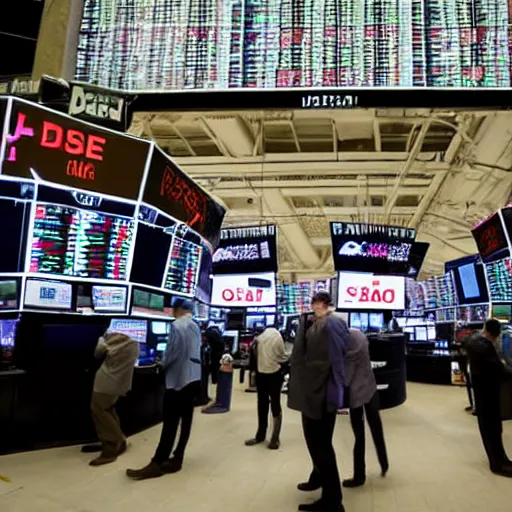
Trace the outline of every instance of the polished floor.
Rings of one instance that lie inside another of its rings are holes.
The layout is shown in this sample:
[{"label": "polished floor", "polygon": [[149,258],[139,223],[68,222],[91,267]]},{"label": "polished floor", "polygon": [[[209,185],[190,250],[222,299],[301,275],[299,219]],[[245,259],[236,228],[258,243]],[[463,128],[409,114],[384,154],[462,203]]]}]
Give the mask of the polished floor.
[{"label": "polished floor", "polygon": [[[0,457],[0,474],[10,478],[10,484],[0,480],[0,511],[5,512],[128,512],[177,510],[198,512],[253,511],[294,511],[300,502],[315,498],[296,491],[296,483],[307,478],[310,467],[302,436],[299,415],[286,409],[281,449],[275,453],[262,446],[246,448],[242,441],[253,433],[255,416],[255,396],[236,389],[233,396],[232,412],[214,416],[197,414],[185,467],[181,473],[143,482],[132,482],[125,477],[124,469],[145,464],[152,455],[160,429],[156,427],[132,438],[130,450],[114,464],[98,468],[88,467],[88,459],[75,447]],[[391,467],[388,478],[381,480],[372,445],[368,445],[368,482],[364,488],[345,491],[346,512],[424,512],[428,511],[501,512],[512,510],[512,481],[491,474],[488,469],[478,435],[475,418],[464,412],[465,391],[459,388],[409,384],[407,404],[383,414]],[[335,441],[341,473],[345,477],[350,474],[352,436],[347,417],[339,416]],[[512,456],[512,421],[505,424],[505,439],[509,452]]]}]

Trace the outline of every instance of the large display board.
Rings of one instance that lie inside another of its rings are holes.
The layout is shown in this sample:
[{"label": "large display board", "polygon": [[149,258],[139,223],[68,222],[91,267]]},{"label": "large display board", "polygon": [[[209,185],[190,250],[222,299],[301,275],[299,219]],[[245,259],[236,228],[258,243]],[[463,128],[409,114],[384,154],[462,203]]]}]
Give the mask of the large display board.
[{"label": "large display board", "polygon": [[403,275],[407,274],[410,253],[416,234],[414,229],[401,227],[367,224],[357,223],[331,222],[330,225],[334,264],[335,270],[346,272],[367,272],[379,274],[398,274]]},{"label": "large display board", "polygon": [[401,310],[405,309],[405,278],[396,276],[381,276],[359,273],[340,272],[338,275],[338,288],[337,307],[340,309],[360,309]]},{"label": "large display board", "polygon": [[86,0],[80,34],[76,74],[79,80],[120,89],[155,90],[360,86],[443,87],[510,87],[510,3],[503,0],[476,1],[422,0],[383,1],[363,0],[175,0],[134,0],[128,3],[109,0]]},{"label": "large display board", "polygon": [[274,273],[259,273],[257,274],[229,275],[218,275],[213,277],[212,295],[211,302],[212,306],[225,307],[243,307],[266,306],[276,306],[276,285]]},{"label": "large display board", "polygon": [[277,272],[278,268],[277,247],[276,237],[277,231],[275,224],[266,226],[259,226],[221,229],[219,245],[213,256],[213,274],[234,274],[268,272]]},{"label": "large display board", "polygon": [[30,272],[56,274],[87,278],[95,278],[121,280],[127,280],[127,267],[130,248],[132,242],[133,220],[101,214],[95,212],[52,205],[36,204],[33,232],[31,244]]}]

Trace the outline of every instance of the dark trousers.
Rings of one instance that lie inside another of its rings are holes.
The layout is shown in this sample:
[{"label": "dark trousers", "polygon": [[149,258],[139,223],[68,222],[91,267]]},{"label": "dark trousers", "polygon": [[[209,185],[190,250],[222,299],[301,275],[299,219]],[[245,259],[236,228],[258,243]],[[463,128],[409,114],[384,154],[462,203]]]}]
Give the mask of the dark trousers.
[{"label": "dark trousers", "polygon": [[459,365],[462,372],[464,376],[470,406],[473,408],[475,407],[474,403],[472,386],[471,383],[471,378],[468,369],[468,358],[462,355],[459,359]]},{"label": "dark trousers", "polygon": [[307,417],[303,413],[302,418],[303,429],[306,442],[313,466],[313,470],[308,481],[315,486],[321,486],[322,490],[322,500],[327,507],[336,507],[340,505],[342,501],[342,492],[336,456],[333,446],[333,434],[337,416],[336,412],[332,413],[326,413],[318,420]]},{"label": "dark trousers", "polygon": [[265,439],[268,427],[268,423],[269,405],[274,419],[282,414],[281,405],[281,391],[283,383],[283,376],[281,371],[271,374],[256,373],[256,379],[258,410],[258,428],[256,438],[261,441]]},{"label": "dark trousers", "polygon": [[378,458],[382,471],[387,471],[388,467],[388,459],[382,424],[379,409],[379,399],[378,392],[375,392],[371,400],[363,406],[352,409],[350,409],[350,418],[355,440],[353,452],[354,468],[354,479],[365,479],[366,474],[365,461],[365,429],[364,418],[365,414],[375,446]]},{"label": "dark trousers", "polygon": [[166,390],[163,401],[163,425],[160,440],[153,461],[159,464],[163,463],[169,459],[175,443],[178,427],[180,424],[180,435],[177,447],[174,452],[174,457],[183,459],[186,447],[190,436],[195,405],[200,389],[200,380],[189,384],[179,391],[175,390]]},{"label": "dark trousers", "polygon": [[94,392],[93,391],[91,403],[91,412],[96,431],[98,438],[102,445],[103,453],[108,456],[117,454],[120,447],[125,440],[125,437],[122,431],[119,418],[116,411],[116,404],[119,397],[117,396]]},{"label": "dark trousers", "polygon": [[488,457],[491,470],[499,470],[508,459],[504,448],[502,436],[502,424],[499,388],[493,389],[481,385],[474,380],[473,385],[476,411],[480,433],[485,450]]}]

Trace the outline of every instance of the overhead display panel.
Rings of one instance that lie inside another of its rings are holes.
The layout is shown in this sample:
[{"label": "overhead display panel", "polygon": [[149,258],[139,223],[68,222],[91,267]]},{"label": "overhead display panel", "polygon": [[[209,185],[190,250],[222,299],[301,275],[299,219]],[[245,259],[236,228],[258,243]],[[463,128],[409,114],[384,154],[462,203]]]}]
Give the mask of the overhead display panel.
[{"label": "overhead display panel", "polygon": [[260,226],[222,229],[219,245],[213,256],[213,274],[236,274],[266,272],[277,272],[278,268],[276,230],[276,225]]},{"label": "overhead display panel", "polygon": [[219,232],[225,213],[225,209],[213,200],[213,198],[188,176],[167,156],[159,148],[155,147],[152,156],[143,196],[143,200],[147,203],[155,206],[172,217],[186,224],[206,239],[214,247],[218,245]]},{"label": "overhead display panel", "polygon": [[20,178],[39,179],[79,189],[92,191],[133,200],[138,199],[143,173],[149,152],[150,142],[100,128],[21,100],[13,100],[12,109],[8,126],[4,159],[0,164],[2,173]]},{"label": "overhead display panel", "polygon": [[230,275],[222,275],[214,276],[213,281],[211,305],[221,307],[244,307],[267,306],[276,306],[276,285],[274,273],[260,273],[256,274]]},{"label": "overhead display panel", "polygon": [[500,212],[497,212],[492,215],[480,223],[472,229],[472,234],[478,248],[479,254],[484,262],[498,260],[509,256],[510,253],[504,226]]},{"label": "overhead display panel", "polygon": [[124,90],[175,90],[252,88],[267,89],[291,87],[305,88],[352,87],[510,87],[510,62],[509,37],[510,13],[509,2],[502,0],[475,2],[471,0],[409,0],[376,2],[371,0],[201,0],[134,0],[128,3],[109,0],[86,0],[80,34],[76,73],[79,80]]},{"label": "overhead display panel", "polygon": [[369,224],[336,222],[331,222],[330,226],[335,270],[341,271],[368,272],[380,274],[396,274],[403,275],[408,273],[409,267],[409,258],[416,234],[414,229],[399,227]]}]

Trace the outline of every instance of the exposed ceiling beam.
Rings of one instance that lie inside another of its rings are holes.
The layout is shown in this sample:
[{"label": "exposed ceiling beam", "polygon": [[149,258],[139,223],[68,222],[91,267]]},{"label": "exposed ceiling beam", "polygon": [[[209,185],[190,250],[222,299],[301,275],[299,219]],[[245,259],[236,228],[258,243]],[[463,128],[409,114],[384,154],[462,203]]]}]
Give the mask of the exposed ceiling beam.
[{"label": "exposed ceiling beam", "polygon": [[[272,212],[268,214],[264,214],[262,217],[260,212],[256,207],[252,208],[229,208],[229,216],[241,218],[249,218],[253,219],[271,217],[274,218],[287,219],[292,222],[299,217],[325,217],[356,216],[361,211],[357,206],[349,207],[325,207],[321,208],[321,213],[318,213],[318,206],[309,208],[307,207],[298,208],[299,212],[287,210],[282,212]],[[396,207],[392,216],[411,216],[416,212],[416,207]],[[368,208],[370,215],[384,215],[384,207],[371,207]],[[276,189],[264,189],[262,194],[269,196],[272,194],[281,193]],[[285,201],[285,196],[281,194],[280,195]]]},{"label": "exposed ceiling beam", "polygon": [[176,134],[181,140],[184,144],[189,152],[190,152],[191,156],[197,156],[197,154],[188,141],[182,134],[176,125],[176,124],[172,123],[172,128]]},{"label": "exposed ceiling beam", "polygon": [[379,152],[379,154],[382,150],[382,146],[381,135],[379,119],[375,118],[373,122],[373,131],[374,137],[375,151]]},{"label": "exposed ceiling beam", "polygon": [[[232,177],[261,178],[262,174],[266,176],[289,176],[306,175],[311,176],[330,175],[343,177],[343,174],[354,175],[364,174],[371,176],[380,176],[387,175],[391,177],[396,176],[404,166],[399,162],[297,162],[263,163],[235,163],[232,159],[230,163],[216,164],[212,163],[208,164],[194,165],[191,161],[195,157],[174,159],[191,176],[197,179],[201,178],[205,179],[223,177]],[[428,162],[420,162],[416,161],[410,165],[408,174],[428,174],[436,172],[444,172],[448,170],[448,166],[444,163]]]},{"label": "exposed ceiling beam", "polygon": [[472,224],[465,221],[461,219],[458,219],[452,216],[445,215],[434,211],[429,211],[424,215],[435,217],[446,221],[456,226],[467,230],[471,230],[474,226]]},{"label": "exposed ceiling beam", "polygon": [[398,192],[405,178],[412,169],[415,162],[421,150],[422,146],[431,124],[431,120],[427,119],[423,123],[418,134],[417,134],[407,159],[403,164],[398,174],[392,191],[386,202],[385,210],[386,222],[389,222],[390,218],[398,196]]},{"label": "exposed ceiling beam", "polygon": [[277,223],[279,227],[280,235],[284,237],[288,240],[290,248],[292,248],[298,258],[306,268],[315,269],[321,266],[322,262],[317,252],[313,246],[298,219],[293,222],[283,222],[279,219],[282,215],[287,216],[291,219],[295,213],[291,205],[278,190],[262,190],[262,198],[265,208],[269,210],[270,214],[275,215]]},{"label": "exposed ceiling beam", "polygon": [[[286,186],[282,186],[280,182],[265,181],[263,182],[251,182],[251,186],[242,183],[238,184],[236,182],[226,183],[221,182],[212,190],[217,195],[224,198],[240,198],[259,197],[261,188],[280,190],[285,197],[311,197],[315,196],[324,197],[324,196],[333,197],[353,196],[358,192],[357,188],[335,186],[335,182],[330,185],[318,186],[315,181],[311,181],[311,187],[301,187],[297,185],[294,187]],[[362,187],[361,192],[365,195],[364,199],[368,202],[367,195],[380,196],[386,196],[390,189],[386,187]],[[402,188],[399,193],[401,195],[415,195],[422,196],[428,192],[428,186],[422,187],[410,187]],[[237,186],[223,186],[228,184]]]},{"label": "exposed ceiling beam", "polygon": [[423,234],[435,239],[439,242],[464,255],[469,255],[473,253],[465,248],[463,248],[458,245],[453,243],[442,237],[429,231],[423,231]]},{"label": "exposed ceiling beam", "polygon": [[296,130],[293,120],[290,120],[290,127],[292,131],[294,141],[298,152],[301,152],[302,150]]},{"label": "exposed ceiling beam", "polygon": [[220,152],[227,157],[231,157],[232,156],[225,144],[223,142],[213,130],[210,126],[206,118],[204,117],[199,117],[199,119],[203,129],[205,132],[215,144]]},{"label": "exposed ceiling beam", "polygon": [[423,217],[432,204],[433,200],[438,194],[448,175],[448,171],[444,171],[444,172],[436,174],[426,194],[423,196],[417,209],[409,223],[409,227],[416,229],[420,226]]}]

